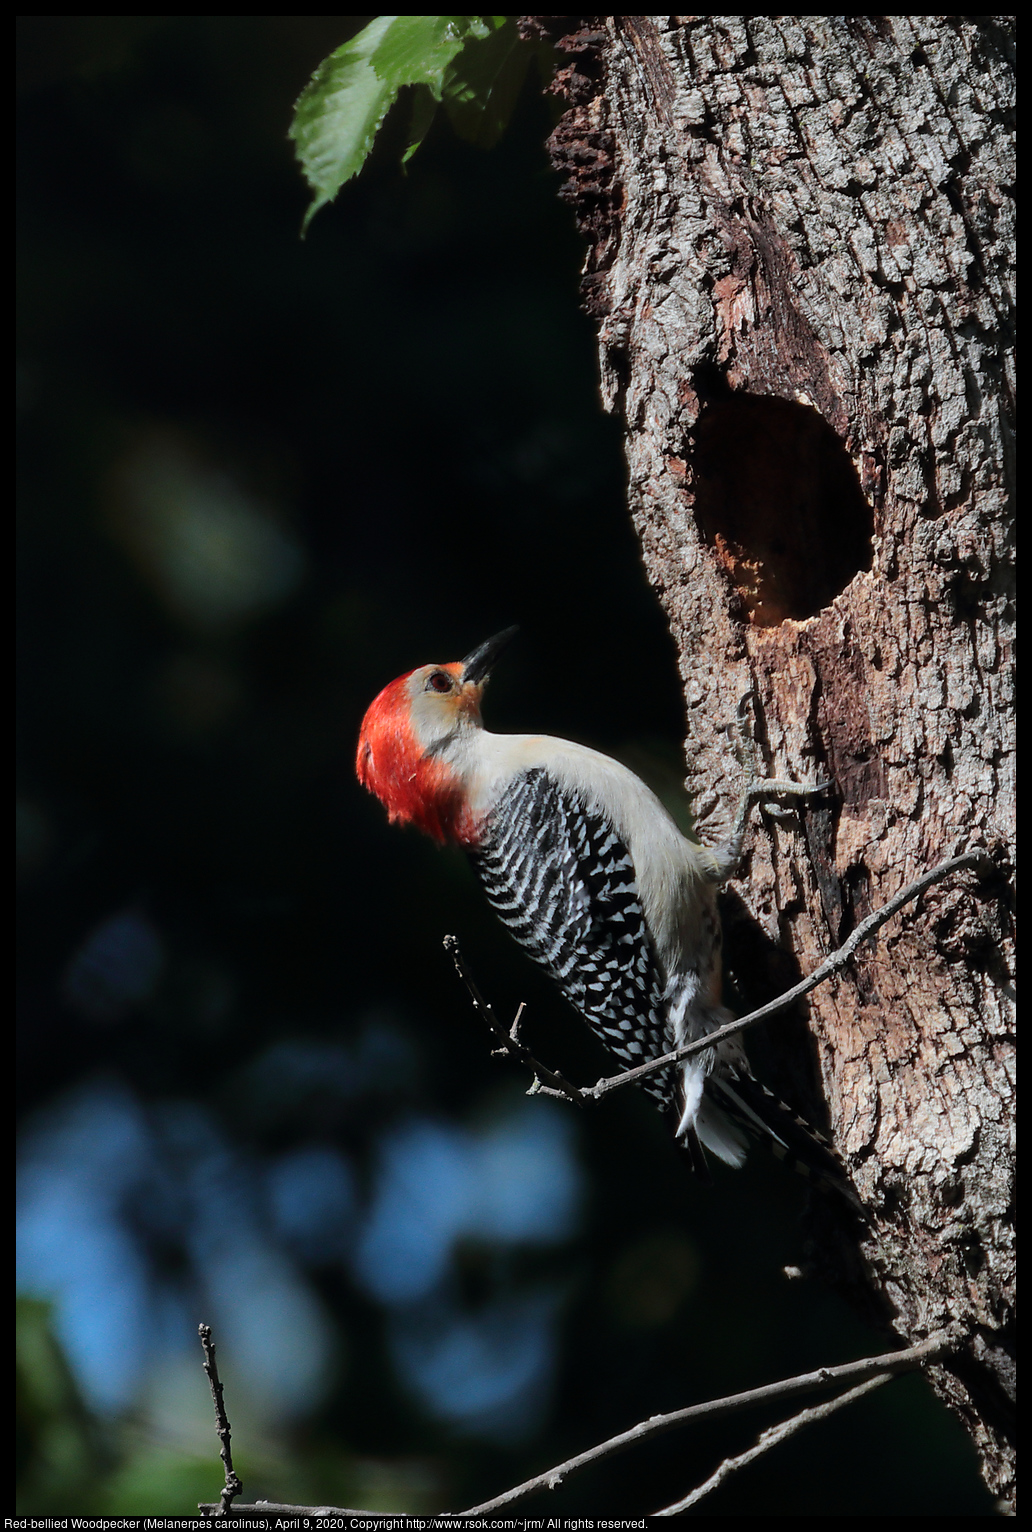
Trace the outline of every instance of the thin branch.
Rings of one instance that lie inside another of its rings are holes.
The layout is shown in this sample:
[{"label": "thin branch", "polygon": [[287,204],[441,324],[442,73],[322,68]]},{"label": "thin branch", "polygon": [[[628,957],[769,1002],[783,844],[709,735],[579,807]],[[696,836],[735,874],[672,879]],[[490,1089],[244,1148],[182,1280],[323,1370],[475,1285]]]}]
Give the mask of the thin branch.
[{"label": "thin branch", "polygon": [[444,942],[477,1010],[501,1045],[495,1052],[509,1056],[533,1070],[535,1078],[531,1092],[573,1101],[581,1105],[682,1062],[785,1010],[845,967],[859,947],[869,940],[892,916],[930,887],[958,871],[975,868],[984,875],[998,871],[986,853],[976,851],[943,861],[905,887],[856,927],[847,940],[805,979],[767,1004],[676,1050],[618,1074],[598,1080],[593,1087],[575,1087],[560,1074],[547,1068],[518,1040],[517,1031],[523,1008],[521,1004],[510,1033],[501,1026],[467,969],[455,936],[445,936]]},{"label": "thin branch", "polygon": [[681,1500],[652,1513],[656,1516],[671,1516],[683,1512],[696,1504],[733,1474],[794,1434],[805,1426],[827,1418],[841,1408],[855,1401],[892,1379],[893,1373],[884,1370],[833,1399],[806,1409],[762,1433],[753,1447],[735,1457],[724,1460],[709,1478]]},{"label": "thin branch", "polygon": [[[291,1505],[258,1500],[255,1504],[235,1504],[228,1507],[225,1514],[227,1519],[260,1515],[281,1515],[323,1517],[340,1517],[344,1516],[379,1517],[389,1514],[379,1510],[318,1506]],[[214,1513],[206,1519],[214,1519],[220,1515],[219,1508],[212,1503],[199,1503],[198,1510],[202,1513]]]},{"label": "thin branch", "polygon": [[494,1052],[509,1056],[531,1069],[536,1077],[533,1092],[571,1100],[582,1106],[586,1099],[585,1092],[539,1062],[518,1039],[518,1027],[524,1007],[520,1006],[511,1029],[507,1031],[497,1019],[491,1007],[481,994],[463,959],[457,938],[452,934],[443,939],[444,948],[451,956],[460,977],[470,993],[474,1006],[500,1045]]},{"label": "thin branch", "polygon": [[683,1061],[714,1046],[756,1024],[784,1010],[845,967],[857,949],[896,913],[931,886],[958,871],[975,867],[983,872],[996,871],[994,864],[983,852],[973,852],[956,857],[939,864],[900,891],[858,925],[844,943],[810,975],[785,993],[745,1016],[734,1020],[677,1050],[617,1075],[599,1080],[594,1087],[583,1089],[582,1096],[598,1099],[614,1090]]},{"label": "thin branch", "polygon": [[571,1473],[591,1463],[625,1450],[641,1441],[691,1421],[725,1415],[771,1400],[825,1387],[839,1382],[899,1373],[913,1369],[956,1348],[957,1343],[948,1332],[941,1332],[921,1343],[905,1350],[804,1374],[725,1398],[696,1405],[667,1414],[654,1416],[482,1504],[460,1513],[464,1516],[473,1516],[499,1509],[541,1489],[554,1489]]},{"label": "thin branch", "polygon": [[846,941],[805,979],[767,1004],[672,1052],[610,1077],[601,1078],[593,1087],[575,1087],[560,1074],[545,1067],[517,1038],[517,1028],[523,1009],[521,1005],[511,1031],[507,1032],[495,1016],[467,969],[455,936],[445,936],[444,944],[479,1013],[501,1045],[495,1052],[506,1055],[529,1067],[536,1077],[531,1092],[571,1100],[583,1105],[705,1051],[784,1010],[845,967],[859,947],[869,940],[891,917],[933,885],[955,872],[970,868],[978,870],[984,875],[998,871],[986,853],[976,851],[943,861],[901,890],[855,928]]},{"label": "thin branch", "polygon": [[[556,1488],[570,1474],[595,1461],[627,1449],[648,1438],[694,1420],[727,1415],[764,1402],[830,1386],[845,1381],[876,1379],[879,1383],[902,1372],[912,1370],[958,1348],[960,1343],[951,1332],[943,1331],[910,1348],[789,1378],[732,1396],[699,1404],[665,1415],[657,1415],[480,1505],[453,1514],[458,1517],[474,1517],[513,1503],[539,1490]],[[260,1501],[253,1505],[227,1505],[224,1514],[228,1517],[264,1512],[320,1516],[371,1515],[384,1513],[329,1507],[290,1506]],[[202,1504],[198,1510],[219,1514],[219,1506]],[[844,1396],[839,1403],[849,1402]]]},{"label": "thin branch", "polygon": [[243,1486],[233,1467],[231,1448],[231,1430],[223,1399],[223,1385],[219,1378],[216,1362],[216,1349],[212,1339],[211,1327],[203,1323],[197,1328],[204,1355],[204,1370],[209,1379],[214,1405],[216,1421],[216,1431],[221,1443],[220,1454],[224,1467],[225,1482],[218,1507],[210,1507],[216,1516],[224,1516],[230,1512],[233,1498],[242,1492]]}]

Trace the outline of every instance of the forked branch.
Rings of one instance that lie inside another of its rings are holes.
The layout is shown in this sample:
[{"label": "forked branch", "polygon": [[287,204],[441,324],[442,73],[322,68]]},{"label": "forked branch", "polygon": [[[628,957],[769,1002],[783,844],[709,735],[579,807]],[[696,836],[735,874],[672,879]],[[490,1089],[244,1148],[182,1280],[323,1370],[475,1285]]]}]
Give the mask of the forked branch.
[{"label": "forked branch", "polygon": [[[728,1460],[680,1506],[700,1497],[728,1474],[803,1427],[900,1373],[914,1370],[959,1348],[961,1340],[944,1330],[904,1350],[810,1372],[730,1396],[651,1417],[487,1501],[452,1515],[462,1518],[478,1516],[504,1508],[539,1491],[556,1488],[572,1473],[670,1430],[703,1419],[721,1417],[773,1400],[849,1383],[849,1389],[825,1405],[806,1411],[771,1429],[749,1453]],[[260,1502],[255,1505],[198,1506],[202,1513],[230,1518],[259,1512],[316,1516],[363,1515],[371,1513],[339,1508],[294,1506]],[[675,1514],[676,1505],[656,1514]]]},{"label": "forked branch", "polygon": [[522,1005],[510,1032],[501,1025],[475,983],[463,959],[455,935],[444,937],[444,944],[472,998],[475,1007],[501,1045],[495,1052],[510,1056],[532,1070],[536,1079],[531,1092],[572,1100],[581,1105],[679,1063],[783,1011],[843,969],[855,954],[890,918],[933,885],[962,870],[971,869],[986,877],[998,871],[991,860],[984,852],[972,852],[944,861],[902,889],[855,928],[846,941],[805,979],[765,1005],[668,1054],[599,1081],[592,1087],[577,1087],[539,1061],[518,1039],[517,1031]]}]

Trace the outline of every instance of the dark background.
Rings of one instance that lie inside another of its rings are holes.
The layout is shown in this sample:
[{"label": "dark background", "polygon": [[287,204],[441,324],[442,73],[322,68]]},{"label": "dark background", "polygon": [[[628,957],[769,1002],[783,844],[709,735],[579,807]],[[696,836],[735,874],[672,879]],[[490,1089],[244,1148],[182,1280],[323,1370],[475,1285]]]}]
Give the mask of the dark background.
[{"label": "dark background", "polygon": [[[568,734],[624,756],[665,792],[679,781],[683,722],[673,651],[625,515],[619,429],[598,407],[592,329],[578,308],[579,244],[543,150],[551,109],[532,82],[500,147],[482,154],[437,125],[404,177],[396,166],[404,102],[364,173],[298,238],[307,195],[286,139],[292,103],[319,60],[369,18],[23,17],[19,50],[20,890],[20,1512],[188,1512],[222,1482],[195,1325],[214,1324],[245,1496],[412,1511],[471,1504],[649,1415],[883,1347],[820,1281],[788,1281],[781,1268],[806,1264],[805,1189],[764,1156],[696,1185],[647,1100],[625,1095],[591,1114],[525,1098],[520,1072],[492,1057],[439,943],[452,930],[501,1015],[528,1001],[528,1038],[547,1061],[588,1082],[604,1071],[589,1039],[493,922],[461,857],[393,829],[353,780],[352,757],[361,714],[383,683],[422,662],[453,660],[511,621],[523,631],[490,685],[488,726]],[[906,1378],[777,1451],[704,1504],[705,1515],[988,1515],[969,1442],[918,1378]],[[672,1435],[575,1478],[531,1514],[641,1514],[680,1496],[775,1417],[755,1415]]]}]

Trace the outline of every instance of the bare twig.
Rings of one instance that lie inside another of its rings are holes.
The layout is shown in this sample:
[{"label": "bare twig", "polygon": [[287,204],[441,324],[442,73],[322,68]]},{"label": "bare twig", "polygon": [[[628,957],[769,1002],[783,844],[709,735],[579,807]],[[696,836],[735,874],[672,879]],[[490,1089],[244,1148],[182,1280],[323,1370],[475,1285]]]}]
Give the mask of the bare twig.
[{"label": "bare twig", "polygon": [[443,939],[444,948],[451,956],[460,977],[468,989],[475,1008],[500,1044],[496,1052],[511,1057],[531,1069],[535,1077],[534,1092],[570,1100],[582,1105],[585,1101],[585,1093],[565,1079],[565,1077],[541,1064],[518,1039],[518,1026],[525,1006],[520,1005],[510,1031],[506,1030],[498,1020],[473,979],[463,959],[457,938],[452,934]]},{"label": "bare twig", "polygon": [[197,1327],[204,1355],[204,1368],[209,1380],[214,1404],[216,1420],[216,1431],[221,1443],[220,1455],[224,1465],[225,1482],[218,1507],[211,1507],[214,1516],[225,1516],[230,1510],[233,1498],[242,1492],[243,1485],[233,1468],[232,1460],[230,1426],[223,1400],[223,1385],[219,1378],[216,1363],[216,1349],[212,1339],[211,1327],[203,1323]]},{"label": "bare twig", "polygon": [[[292,1505],[258,1500],[255,1504],[235,1504],[226,1508],[226,1519],[259,1515],[275,1515],[286,1514],[294,1516],[333,1517],[350,1516],[381,1517],[387,1513],[375,1510],[321,1506]],[[220,1514],[214,1503],[199,1503],[198,1510],[203,1513],[213,1512],[211,1519]]]},{"label": "bare twig", "polygon": [[871,938],[898,911],[936,883],[963,869],[976,869],[985,875],[997,870],[985,852],[972,852],[944,861],[905,887],[858,925],[844,943],[800,983],[763,1006],[674,1051],[613,1076],[600,1079],[591,1087],[576,1087],[558,1073],[545,1067],[518,1041],[517,1030],[523,1008],[521,1004],[510,1033],[502,1027],[468,971],[455,936],[444,937],[444,944],[471,996],[475,1007],[501,1045],[497,1052],[508,1055],[531,1069],[535,1076],[533,1092],[576,1101],[580,1106],[701,1053],[786,1009],[845,967],[859,947]]},{"label": "bare twig", "polygon": [[895,914],[931,886],[961,869],[976,868],[983,872],[996,871],[993,863],[983,852],[965,854],[940,863],[900,891],[858,925],[844,943],[799,984],[746,1016],[734,1020],[677,1050],[617,1075],[599,1080],[594,1087],[584,1089],[581,1096],[598,1099],[614,1090],[692,1057],[784,1010],[845,967],[859,947]]},{"label": "bare twig", "polygon": [[[768,1401],[828,1387],[846,1381],[872,1380],[872,1386],[900,1373],[915,1369],[957,1348],[960,1343],[950,1332],[941,1331],[914,1347],[793,1377],[728,1397],[699,1404],[666,1415],[656,1415],[484,1503],[453,1514],[457,1517],[472,1517],[507,1506],[540,1490],[556,1488],[568,1475],[593,1462],[615,1454],[653,1436],[695,1420],[726,1415]],[[331,1507],[289,1506],[260,1501],[253,1505],[227,1505],[224,1515],[231,1517],[257,1512],[326,1516],[384,1514]],[[832,1401],[833,1408],[848,1402],[855,1394]],[[220,1512],[218,1506],[201,1504],[200,1511]],[[772,1427],[772,1432],[783,1431],[784,1427]],[[797,1417],[800,1425],[807,1422],[801,1417]]]},{"label": "bare twig", "polygon": [[824,1368],[725,1398],[696,1405],[667,1414],[654,1416],[492,1499],[458,1514],[472,1516],[499,1509],[542,1489],[554,1489],[571,1473],[593,1462],[627,1449],[641,1441],[691,1421],[729,1414],[762,1402],[826,1387],[839,1382],[899,1373],[913,1369],[955,1348],[957,1343],[948,1332],[941,1332],[921,1343],[905,1350],[834,1367]]},{"label": "bare twig", "polygon": [[805,1426],[827,1418],[838,1410],[891,1380],[893,1373],[882,1371],[833,1399],[806,1409],[762,1433],[753,1447],[735,1457],[724,1460],[709,1478],[681,1500],[652,1513],[656,1516],[672,1516],[690,1508],[725,1481],[730,1476],[794,1434]]}]

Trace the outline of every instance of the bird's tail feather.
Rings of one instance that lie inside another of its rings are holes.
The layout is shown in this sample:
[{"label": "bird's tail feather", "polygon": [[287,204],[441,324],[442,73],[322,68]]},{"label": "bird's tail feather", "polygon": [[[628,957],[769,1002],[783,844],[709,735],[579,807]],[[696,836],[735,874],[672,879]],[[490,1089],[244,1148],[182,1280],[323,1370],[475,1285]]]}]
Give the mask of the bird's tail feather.
[{"label": "bird's tail feather", "polygon": [[[731,1119],[726,1128],[743,1128],[818,1188],[844,1198],[855,1211],[862,1211],[862,1206],[849,1180],[843,1163],[831,1144],[801,1117],[752,1076],[736,1069],[715,1071],[707,1077],[703,1105],[710,1108],[708,1117],[726,1116]],[[699,1136],[703,1143],[725,1159],[704,1129],[700,1111]]]}]

